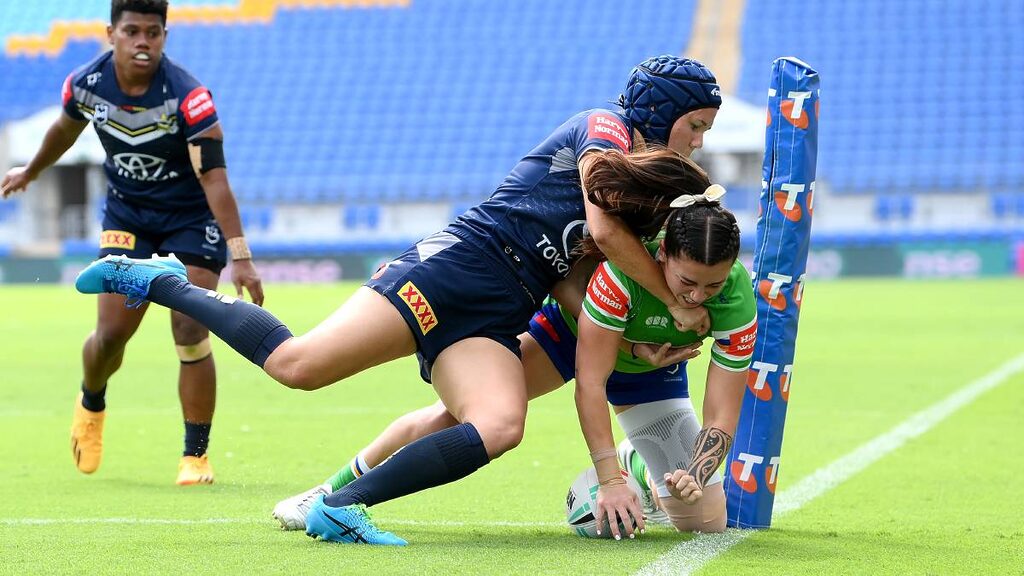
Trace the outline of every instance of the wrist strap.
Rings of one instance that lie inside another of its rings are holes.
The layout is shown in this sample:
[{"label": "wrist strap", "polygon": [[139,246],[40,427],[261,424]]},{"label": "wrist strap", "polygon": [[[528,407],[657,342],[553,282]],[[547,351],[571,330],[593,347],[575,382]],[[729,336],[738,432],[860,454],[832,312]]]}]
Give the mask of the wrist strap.
[{"label": "wrist strap", "polygon": [[236,237],[227,239],[227,247],[232,261],[250,259],[252,258],[252,254],[248,246],[247,242],[243,236]]}]

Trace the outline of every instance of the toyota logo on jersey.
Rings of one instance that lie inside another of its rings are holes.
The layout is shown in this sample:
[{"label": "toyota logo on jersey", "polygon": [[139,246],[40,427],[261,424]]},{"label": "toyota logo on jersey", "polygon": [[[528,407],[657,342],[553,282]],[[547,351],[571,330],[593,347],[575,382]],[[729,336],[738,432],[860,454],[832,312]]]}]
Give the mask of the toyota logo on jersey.
[{"label": "toyota logo on jersey", "polygon": [[179,176],[175,171],[163,173],[166,162],[164,159],[140,153],[124,153],[114,155],[112,159],[117,168],[119,176],[130,178],[141,181],[157,181],[170,179]]}]

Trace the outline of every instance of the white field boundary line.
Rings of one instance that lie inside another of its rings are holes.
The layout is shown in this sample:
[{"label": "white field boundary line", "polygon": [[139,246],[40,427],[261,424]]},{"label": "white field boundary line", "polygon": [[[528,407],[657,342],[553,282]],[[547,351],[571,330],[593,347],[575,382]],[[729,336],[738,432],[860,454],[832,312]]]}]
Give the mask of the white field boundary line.
[{"label": "white field boundary line", "polygon": [[[806,477],[790,488],[779,493],[775,500],[773,518],[778,518],[796,510],[839,485],[913,439],[927,432],[981,395],[998,386],[1017,373],[1024,370],[1024,355],[1020,355],[1007,362],[992,372],[964,386],[942,400],[908,418],[889,431],[875,438]],[[755,530],[728,529],[724,534],[701,534],[676,546],[637,572],[637,576],[658,576],[662,575],[685,576],[693,573],[749,536],[759,532]]]}]

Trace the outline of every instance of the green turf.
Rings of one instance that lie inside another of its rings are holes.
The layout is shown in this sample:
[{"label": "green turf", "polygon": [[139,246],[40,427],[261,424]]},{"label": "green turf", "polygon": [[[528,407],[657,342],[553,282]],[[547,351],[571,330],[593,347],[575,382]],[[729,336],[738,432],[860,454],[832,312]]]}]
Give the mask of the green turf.
[{"label": "green turf", "polygon": [[[568,386],[532,405],[522,446],[464,481],[373,508],[378,524],[408,539],[412,545],[400,550],[325,544],[278,530],[269,513],[275,502],[324,479],[395,416],[435,400],[431,389],[419,381],[414,360],[400,361],[312,394],[285,389],[218,343],[219,397],[210,453],[218,478],[214,486],[179,488],[173,484],[183,434],[176,394],[176,364],[166,311],[154,308],[128,350],[125,363],[110,385],[103,466],[93,477],[74,470],[67,439],[72,403],[80,376],[80,346],[94,321],[94,301],[62,286],[0,287],[3,381],[0,391],[0,433],[4,446],[0,469],[0,573],[259,574],[630,574],[687,538],[661,529],[632,542],[584,541],[562,527],[565,489],[588,463]],[[777,521],[772,529],[752,536],[707,566],[706,574],[1024,574],[1024,494],[1020,443],[1024,438],[1024,373],[1020,374],[829,493]],[[1018,279],[963,282],[858,281],[810,284],[805,296],[779,484],[780,491],[1024,351],[1024,286]],[[312,326],[342,302],[352,286],[270,287],[266,305],[299,332]],[[704,364],[689,368],[698,401]],[[194,524],[160,524],[183,519]]]}]

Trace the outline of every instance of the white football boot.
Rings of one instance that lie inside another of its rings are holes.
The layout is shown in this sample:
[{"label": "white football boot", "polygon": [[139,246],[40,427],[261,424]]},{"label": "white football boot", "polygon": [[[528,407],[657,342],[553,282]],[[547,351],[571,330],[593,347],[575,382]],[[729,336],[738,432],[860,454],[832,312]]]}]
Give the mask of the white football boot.
[{"label": "white football boot", "polygon": [[334,491],[329,483],[324,483],[301,493],[278,502],[272,513],[273,517],[279,521],[283,530],[306,530],[306,516],[319,495],[329,495]]}]

